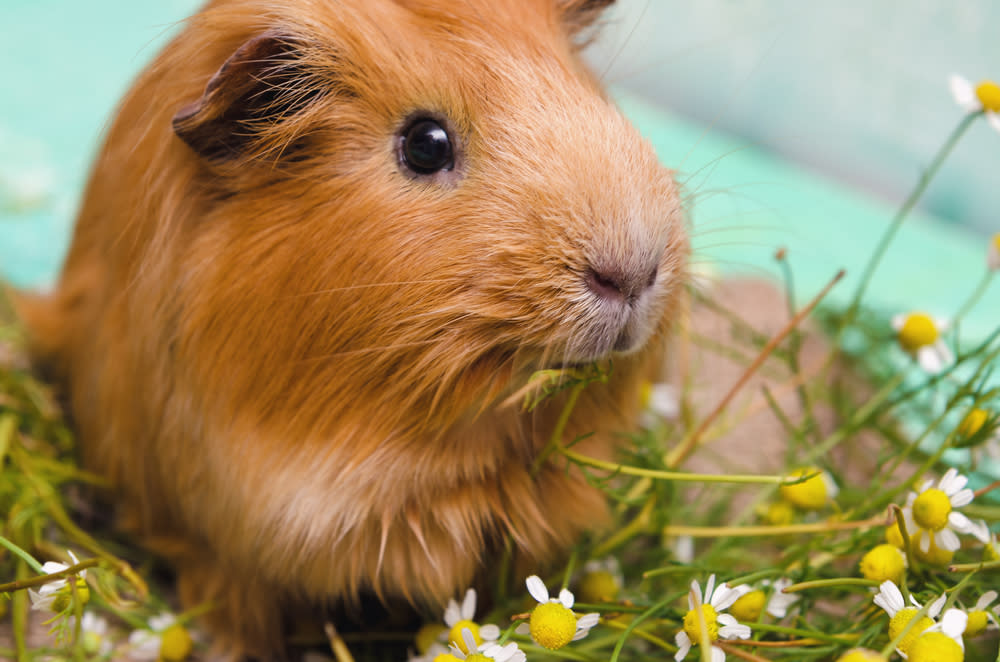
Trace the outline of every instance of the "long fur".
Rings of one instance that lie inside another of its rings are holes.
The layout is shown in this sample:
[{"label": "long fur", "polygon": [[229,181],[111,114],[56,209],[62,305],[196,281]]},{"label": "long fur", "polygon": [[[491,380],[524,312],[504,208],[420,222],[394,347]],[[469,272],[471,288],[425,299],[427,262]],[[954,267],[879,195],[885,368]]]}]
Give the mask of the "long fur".
[{"label": "long fur", "polygon": [[[611,383],[588,388],[567,429],[567,438],[593,432],[583,451],[606,457],[635,418],[640,383],[659,365],[666,332],[678,308],[686,246],[674,182],[648,145],[615,109],[579,59],[575,38],[606,2],[542,0],[218,0],[195,16],[143,74],[125,98],[94,168],[61,281],[52,296],[21,296],[18,310],[32,330],[35,352],[67,392],[85,464],[114,481],[122,525],[174,562],[185,602],[214,601],[209,623],[227,651],[278,655],[282,648],[282,612],[292,605],[344,604],[366,592],[434,608],[484,577],[508,537],[523,568],[555,558],[583,532],[601,523],[604,499],[579,474],[552,463],[533,478],[530,469],[562,406],[558,396],[532,413],[500,404],[538,369],[606,357],[624,327],[639,349],[614,357]],[[206,85],[242,45],[262,34],[283,35],[288,45],[264,63],[250,62],[260,93],[219,103],[258,104],[233,130],[240,147],[229,154],[201,156],[173,132],[172,120],[185,105],[207,103]],[[415,111],[447,118],[460,143],[453,178],[429,182],[401,173],[394,136]],[[638,272],[652,261],[658,267],[656,283],[629,312],[593,296],[584,279],[595,262]]]}]

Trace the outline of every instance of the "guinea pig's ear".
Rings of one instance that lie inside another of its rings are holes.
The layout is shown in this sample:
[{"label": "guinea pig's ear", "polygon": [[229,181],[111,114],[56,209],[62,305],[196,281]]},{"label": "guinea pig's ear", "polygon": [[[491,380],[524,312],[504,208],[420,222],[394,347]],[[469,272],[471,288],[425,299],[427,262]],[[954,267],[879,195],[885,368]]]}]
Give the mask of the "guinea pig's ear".
[{"label": "guinea pig's ear", "polygon": [[172,125],[176,135],[201,156],[212,159],[227,159],[240,155],[261,132],[293,117],[318,96],[320,90],[309,83],[309,77],[299,57],[303,45],[294,38],[269,31],[250,39],[235,51],[209,81],[201,98],[181,108],[173,118]]},{"label": "guinea pig's ear", "polygon": [[565,22],[569,28],[571,33],[575,34],[593,26],[603,11],[615,3],[615,0],[557,0],[560,9],[564,17]]}]

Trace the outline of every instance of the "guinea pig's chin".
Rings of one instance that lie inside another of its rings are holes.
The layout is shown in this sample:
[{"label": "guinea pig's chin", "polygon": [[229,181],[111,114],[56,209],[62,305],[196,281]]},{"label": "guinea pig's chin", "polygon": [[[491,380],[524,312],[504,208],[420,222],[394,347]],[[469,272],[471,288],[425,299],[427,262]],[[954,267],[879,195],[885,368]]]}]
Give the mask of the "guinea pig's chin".
[{"label": "guinea pig's chin", "polygon": [[561,365],[579,365],[614,357],[632,354],[640,351],[648,345],[656,325],[646,315],[632,314],[626,319],[617,323],[593,324],[585,332],[577,334],[572,345],[566,347]]}]

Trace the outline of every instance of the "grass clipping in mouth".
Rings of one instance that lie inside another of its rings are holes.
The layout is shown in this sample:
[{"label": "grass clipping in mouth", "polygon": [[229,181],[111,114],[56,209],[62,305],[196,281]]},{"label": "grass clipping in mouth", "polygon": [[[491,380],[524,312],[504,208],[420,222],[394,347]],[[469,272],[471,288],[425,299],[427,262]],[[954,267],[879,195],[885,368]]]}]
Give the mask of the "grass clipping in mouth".
[{"label": "grass clipping in mouth", "polygon": [[[802,306],[795,300],[791,269],[782,250],[776,256],[785,284],[773,292],[771,328],[737,314],[743,294],[726,285],[691,287],[692,311],[680,326],[673,382],[647,385],[644,414],[614,463],[581,454],[559,426],[535,463],[578,468],[607,494],[617,521],[614,528],[581,541],[558,573],[542,577],[513,577],[506,561],[497,566],[490,611],[479,611],[471,590],[418,631],[340,634],[330,625],[314,643],[314,659],[361,660],[524,660],[633,661],[658,659],[825,660],[997,660],[998,620],[1000,486],[986,469],[991,453],[1000,456],[1000,386],[994,372],[1000,350],[1000,328],[974,346],[960,346],[955,328],[978,303],[997,269],[992,237],[982,278],[948,322],[915,311],[896,316],[864,306],[864,293],[896,231],[948,152],[981,111],[965,115],[877,245],[849,306],[824,309],[821,300],[842,274]],[[171,611],[170,587],[153,581],[150,556],[111,535],[109,524],[94,515],[91,496],[106,485],[76,465],[72,434],[49,387],[29,369],[22,332],[5,301],[0,303],[0,512],[5,513],[0,543],[0,658],[22,660],[203,659],[209,644],[197,632],[198,615],[210,604],[180,615]],[[567,388],[565,422],[580,392],[615,368],[603,364],[535,375],[523,391],[526,407]]]}]

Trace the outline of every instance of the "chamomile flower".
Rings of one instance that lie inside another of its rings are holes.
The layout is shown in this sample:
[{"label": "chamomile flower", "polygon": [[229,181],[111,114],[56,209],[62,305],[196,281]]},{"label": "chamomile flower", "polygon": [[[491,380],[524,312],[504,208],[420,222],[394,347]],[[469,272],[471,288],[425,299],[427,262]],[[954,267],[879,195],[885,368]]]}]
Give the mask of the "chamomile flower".
[{"label": "chamomile flower", "polygon": [[897,333],[897,339],[901,348],[915,358],[923,370],[932,374],[940,373],[945,367],[954,361],[954,356],[943,340],[942,335],[948,326],[947,320],[934,318],[923,312],[895,315],[892,320],[892,325]]},{"label": "chamomile flower", "polygon": [[984,520],[973,521],[955,509],[970,504],[974,495],[973,491],[965,487],[968,479],[951,467],[934,487],[933,481],[926,481],[918,492],[911,492],[903,511],[905,523],[913,545],[923,552],[929,552],[932,541],[938,548],[949,551],[956,551],[961,545],[955,532],[971,534],[984,543],[990,540],[990,532]]},{"label": "chamomile flower", "polygon": [[467,628],[463,628],[460,634],[462,645],[452,644],[450,651],[433,658],[433,662],[454,662],[458,661],[475,662],[526,662],[526,654],[520,650],[516,643],[512,642],[502,646],[494,642],[489,642],[477,645],[472,631]]},{"label": "chamomile flower", "polygon": [[[699,643],[702,638],[702,620],[707,631],[707,637],[711,643],[721,639],[748,639],[751,634],[751,627],[738,622],[732,614],[722,612],[730,607],[742,596],[752,590],[748,585],[741,585],[733,588],[721,583],[716,589],[715,582],[716,578],[714,574],[708,578],[703,599],[700,586],[696,580],[691,582],[691,589],[696,599],[689,594],[688,598],[689,610],[685,615],[683,621],[683,628],[675,637],[675,642],[678,648],[675,658],[678,662],[686,657],[693,644]],[[711,657],[713,662],[721,662],[725,660],[725,652],[720,648],[712,644]]]},{"label": "chamomile flower", "polygon": [[487,642],[493,642],[497,640],[501,633],[498,626],[490,624],[480,625],[473,621],[475,615],[477,596],[476,591],[470,587],[466,593],[460,606],[454,599],[449,601],[443,616],[445,623],[449,629],[447,636],[447,642],[461,647],[465,644],[461,634],[466,628],[470,631],[477,646]]},{"label": "chamomile flower", "polygon": [[983,555],[985,561],[996,561],[1000,560],[1000,539],[999,541],[996,533],[990,535],[990,540],[985,544]]},{"label": "chamomile flower", "polygon": [[883,543],[870,550],[862,557],[859,566],[862,575],[867,579],[882,582],[888,580],[896,582],[900,581],[905,567],[905,556],[899,548],[889,543]]},{"label": "chamomile flower", "polygon": [[984,80],[974,86],[970,81],[958,75],[954,74],[949,77],[949,86],[953,97],[957,104],[968,113],[983,112],[987,121],[995,130],[1000,131],[1000,87],[994,81]]},{"label": "chamomile flower", "polygon": [[676,386],[665,382],[644,382],[641,391],[641,398],[643,410],[640,416],[640,426],[649,429],[656,427],[662,420],[674,420],[680,415],[680,405],[679,392]]},{"label": "chamomile flower", "polygon": [[591,560],[584,564],[582,574],[577,587],[580,600],[585,603],[611,602],[616,599],[624,581],[620,565],[616,557],[609,557],[603,560]]},{"label": "chamomile flower", "polygon": [[133,631],[130,636],[128,654],[130,658],[139,662],[180,662],[189,656],[193,647],[192,637],[185,627],[177,619],[175,615],[164,612],[148,620],[148,629],[142,629]]},{"label": "chamomile flower", "polygon": [[987,265],[989,270],[994,272],[1000,270],[1000,233],[996,233],[991,237],[987,251]]},{"label": "chamomile flower", "polygon": [[812,476],[801,482],[788,485],[781,485],[779,489],[782,498],[802,510],[817,510],[822,508],[840,492],[838,487],[829,473],[814,467],[799,468],[787,477],[791,481],[808,476]]},{"label": "chamomile flower", "polygon": [[[70,606],[74,589],[70,584],[68,578],[60,578],[41,585],[38,591],[28,589],[29,595],[33,610],[48,611],[58,614],[63,612]],[[75,590],[77,598],[83,605],[89,601],[89,590],[86,583],[86,570],[82,570],[76,577]],[[42,567],[43,574],[52,574],[63,571],[80,562],[71,550],[67,552],[74,563],[68,564],[56,562],[46,562]]]},{"label": "chamomile flower", "polygon": [[838,658],[836,662],[885,662],[886,658],[879,653],[869,649],[856,648],[848,651],[845,654]]},{"label": "chamomile flower", "polygon": [[84,651],[91,655],[95,655],[103,658],[110,654],[113,646],[109,633],[109,626],[107,620],[92,611],[88,611],[83,614],[81,621],[81,643]]},{"label": "chamomile flower", "polygon": [[[756,622],[764,610],[775,619],[781,619],[785,617],[790,606],[799,600],[800,596],[793,593],[784,593],[783,589],[793,583],[789,578],[781,578],[772,583],[768,580],[763,580],[761,584],[762,588],[746,591],[729,608],[729,612],[740,622]],[[772,589],[770,596],[766,595],[768,587]]]},{"label": "chamomile flower", "polygon": [[998,597],[998,592],[991,590],[984,593],[976,603],[972,610],[968,611],[968,621],[964,633],[965,636],[974,636],[982,632],[988,627],[997,628],[999,624],[994,610],[988,609]]},{"label": "chamomile flower", "polygon": [[[889,629],[889,638],[894,641],[918,614],[922,607],[911,595],[910,599],[911,605],[907,605],[898,586],[888,579],[881,584],[873,602],[884,610],[890,618]],[[931,604],[925,615],[908,629],[903,638],[898,642],[896,651],[906,659],[910,647],[920,634],[927,630],[935,624],[934,620],[940,612],[947,597],[943,594]]]},{"label": "chamomile flower", "polygon": [[599,621],[599,614],[592,613],[579,616],[571,610],[574,603],[574,595],[566,589],[561,590],[558,597],[550,599],[548,589],[538,576],[533,575],[527,578],[526,583],[529,593],[540,604],[532,610],[529,621],[518,626],[516,631],[520,634],[529,634],[535,643],[551,650],[559,649],[571,642],[584,638]]},{"label": "chamomile flower", "polygon": [[923,631],[910,645],[907,658],[912,662],[962,662],[964,658],[964,644],[962,635],[967,626],[967,614],[959,609],[951,608],[942,615],[941,620]]}]

